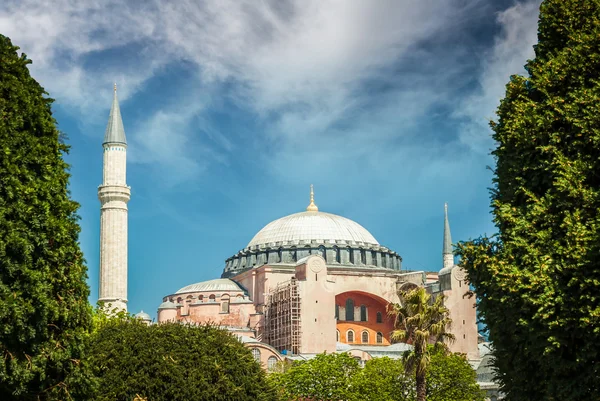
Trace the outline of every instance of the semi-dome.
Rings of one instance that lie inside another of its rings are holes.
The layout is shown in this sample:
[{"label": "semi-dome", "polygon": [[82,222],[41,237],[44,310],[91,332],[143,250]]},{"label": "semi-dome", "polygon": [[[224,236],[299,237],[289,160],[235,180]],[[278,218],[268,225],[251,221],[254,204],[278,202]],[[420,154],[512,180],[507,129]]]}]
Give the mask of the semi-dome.
[{"label": "semi-dome", "polygon": [[380,245],[372,234],[359,224],[347,218],[338,215],[316,211],[306,211],[286,216],[269,223],[256,234],[249,243],[247,247],[252,247],[258,245],[287,241],[296,243],[300,241],[304,241],[308,243],[315,240],[321,242],[329,241],[333,242],[338,241],[342,241],[362,243],[376,245]]},{"label": "semi-dome", "polygon": [[221,279],[216,279],[197,283],[186,286],[178,290],[176,294],[195,292],[212,291],[243,291],[239,285],[233,281],[229,279],[223,278],[219,278]]}]

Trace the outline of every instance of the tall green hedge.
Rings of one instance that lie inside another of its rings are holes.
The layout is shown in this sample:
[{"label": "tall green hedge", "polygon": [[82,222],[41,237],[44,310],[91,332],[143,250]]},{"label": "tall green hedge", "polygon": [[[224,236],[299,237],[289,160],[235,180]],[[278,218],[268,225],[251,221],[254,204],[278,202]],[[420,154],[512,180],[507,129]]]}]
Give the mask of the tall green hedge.
[{"label": "tall green hedge", "polygon": [[460,244],[458,251],[471,283],[480,298],[479,309],[487,324],[494,346],[499,379],[510,400],[596,400],[600,391],[600,29],[600,0],[546,0],[541,3],[538,39],[534,59],[527,63],[528,76],[512,76],[506,88],[506,94],[497,111],[498,119],[492,126],[497,146],[493,153],[497,161],[492,192],[492,211],[499,235]]},{"label": "tall green hedge", "polygon": [[58,139],[60,135],[51,111],[51,101],[41,86],[29,75],[27,56],[17,54],[17,49],[6,36],[0,35],[0,400],[41,400],[66,399],[85,395],[86,385],[79,380],[78,367],[83,354],[83,341],[91,323],[90,309],[87,299],[89,291],[86,281],[86,268],[78,242],[77,204],[68,197],[68,166],[62,158],[69,148]]}]

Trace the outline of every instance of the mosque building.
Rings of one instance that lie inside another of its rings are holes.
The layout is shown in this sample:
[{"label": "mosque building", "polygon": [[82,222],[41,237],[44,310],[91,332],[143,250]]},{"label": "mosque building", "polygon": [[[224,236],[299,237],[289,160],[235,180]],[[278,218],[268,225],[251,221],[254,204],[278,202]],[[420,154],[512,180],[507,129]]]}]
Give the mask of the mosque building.
[{"label": "mosque building", "polygon": [[[411,346],[391,341],[393,322],[387,313],[388,304],[399,302],[398,291],[424,286],[434,296],[443,294],[453,322],[451,329],[457,340],[450,345],[452,351],[466,354],[469,360],[479,360],[477,320],[474,299],[465,296],[469,289],[462,269],[454,264],[447,206],[445,211],[441,270],[437,274],[403,269],[401,255],[378,242],[370,232],[358,223],[342,216],[320,211],[315,203],[312,185],[309,204],[305,211],[280,218],[265,225],[249,242],[246,247],[227,258],[220,278],[188,285],[164,297],[158,309],[158,323],[176,321],[201,324],[209,322],[217,324],[237,334],[267,369],[284,358],[295,359],[309,358],[318,353],[347,352],[363,361],[379,356],[398,357]],[[104,141],[104,180],[98,191],[101,204],[100,300],[122,310],[127,310],[127,205],[131,192],[125,182],[126,141],[115,88],[114,98]],[[151,316],[142,312],[136,316],[149,322]]]}]

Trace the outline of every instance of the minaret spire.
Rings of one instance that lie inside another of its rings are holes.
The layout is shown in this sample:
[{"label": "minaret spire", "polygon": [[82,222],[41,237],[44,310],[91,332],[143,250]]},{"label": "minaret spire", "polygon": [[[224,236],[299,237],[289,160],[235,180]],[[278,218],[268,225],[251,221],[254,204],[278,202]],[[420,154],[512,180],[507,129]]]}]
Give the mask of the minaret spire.
[{"label": "minaret spire", "polygon": [[103,180],[98,189],[98,196],[101,203],[100,226],[100,259],[99,302],[102,302],[107,310],[127,311],[127,291],[128,249],[127,245],[128,233],[128,209],[127,204],[130,198],[130,188],[126,183],[126,158],[127,144],[118,102],[115,82],[113,90],[113,101],[103,143]]},{"label": "minaret spire", "polygon": [[117,85],[118,84],[114,83],[113,92],[113,100],[108,122],[104,138],[104,144],[110,143],[114,143],[127,144],[125,133],[121,116],[119,104],[117,96]]},{"label": "minaret spire", "polygon": [[443,266],[444,268],[448,267],[452,267],[454,264],[454,259],[452,247],[452,241],[448,216],[448,205],[449,204],[445,203],[444,208],[444,223],[443,246]]},{"label": "minaret spire", "polygon": [[306,210],[312,212],[316,212],[318,211],[318,207],[317,206],[314,202],[314,189],[312,184],[311,183],[310,190],[310,203],[307,208]]}]

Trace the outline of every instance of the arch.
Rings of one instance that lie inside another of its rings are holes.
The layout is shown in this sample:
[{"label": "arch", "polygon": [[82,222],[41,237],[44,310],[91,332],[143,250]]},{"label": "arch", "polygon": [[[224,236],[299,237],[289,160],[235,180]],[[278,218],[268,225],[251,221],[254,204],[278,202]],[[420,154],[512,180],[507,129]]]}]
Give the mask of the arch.
[{"label": "arch", "polygon": [[339,247],[335,246],[333,247],[335,258],[335,262],[337,263],[341,263],[340,251]]},{"label": "arch", "polygon": [[363,330],[361,334],[361,342],[364,344],[368,344],[369,342],[369,332],[367,330]]},{"label": "arch", "polygon": [[367,320],[367,308],[365,305],[361,305],[360,310],[360,321],[366,322]]},{"label": "arch", "polygon": [[354,321],[354,301],[350,298],[349,297],[346,301],[345,320],[348,321]]},{"label": "arch", "polygon": [[413,290],[418,287],[415,283],[409,282],[405,282],[401,284],[398,289],[398,292],[408,292]]},{"label": "arch", "polygon": [[278,360],[277,359],[275,356],[270,356],[267,361],[267,367],[268,371],[274,371],[277,365]]},{"label": "arch", "polygon": [[377,312],[376,317],[376,323],[383,323],[382,313],[381,312]]},{"label": "arch", "polygon": [[322,245],[318,247],[318,253],[327,263],[327,258],[326,251],[325,247]]},{"label": "arch", "polygon": [[352,329],[348,329],[346,333],[346,338],[348,343],[353,343],[354,341],[354,331]]},{"label": "arch", "polygon": [[377,332],[376,339],[377,344],[382,344],[383,342],[383,334],[381,332]]},{"label": "arch", "polygon": [[261,359],[261,351],[257,348],[252,348],[252,355],[257,362],[260,363]]},{"label": "arch", "polygon": [[221,313],[227,314],[230,313],[230,298],[228,294],[226,294],[221,297],[220,312]]}]

